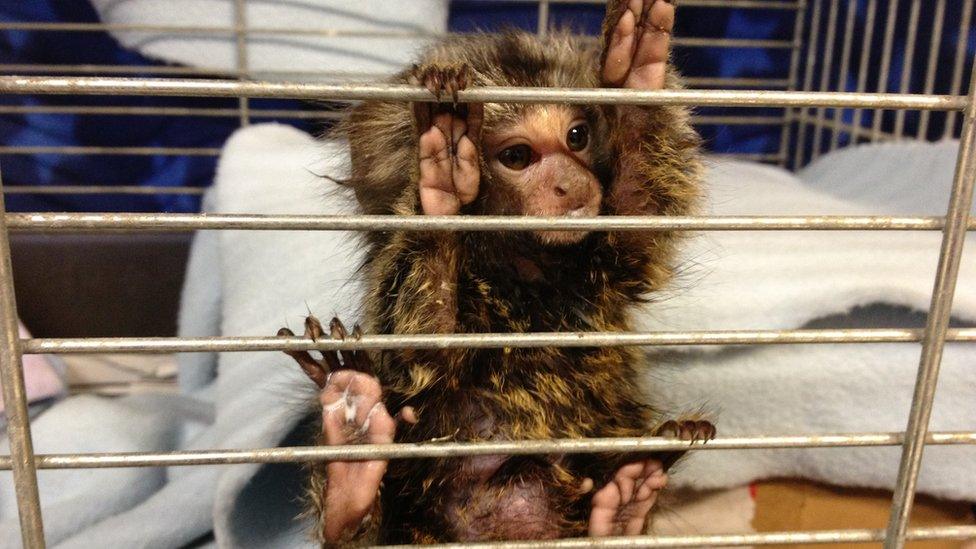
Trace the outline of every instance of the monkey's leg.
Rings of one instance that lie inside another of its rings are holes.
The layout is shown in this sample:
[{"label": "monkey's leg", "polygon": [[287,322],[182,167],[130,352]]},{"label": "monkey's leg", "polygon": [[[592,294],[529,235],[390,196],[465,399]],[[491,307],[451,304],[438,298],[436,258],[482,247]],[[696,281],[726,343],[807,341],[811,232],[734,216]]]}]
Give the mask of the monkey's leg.
[{"label": "monkey's leg", "polygon": [[[477,197],[480,180],[480,169],[478,148],[483,106],[479,104],[458,105],[455,101],[452,105],[436,103],[415,103],[414,108],[419,137],[420,174],[419,191],[423,213],[427,215],[457,215],[462,206],[471,203]],[[456,92],[467,87],[469,70],[466,66],[435,66],[416,67],[414,77],[418,83],[425,86],[439,99],[446,93],[456,98]]]},{"label": "monkey's leg", "polygon": [[611,481],[593,495],[588,531],[589,535],[595,537],[615,535],[639,535],[643,533],[651,510],[656,502],[659,491],[666,486],[668,478],[662,463],[654,459],[648,459],[623,465],[615,474]]},{"label": "monkey's leg", "polygon": [[[308,351],[286,351],[321,389],[319,400],[322,407],[322,434],[319,441],[329,445],[390,443],[394,439],[396,423],[384,407],[380,382],[373,374],[369,358],[363,351],[340,351],[336,353],[323,353],[323,361],[316,361]],[[370,527],[379,523],[379,492],[387,464],[384,459],[354,462],[328,462],[323,479],[321,469],[313,470],[313,500],[318,508],[320,535],[327,546],[369,541]],[[305,319],[305,336],[315,340],[325,333],[317,317],[310,315]],[[330,338],[343,340],[348,335],[344,325],[336,317],[330,323]],[[413,423],[417,422],[412,408],[403,408],[398,418]],[[277,333],[281,336],[293,336],[289,329],[283,328]],[[358,339],[362,332],[357,324],[351,336]]]},{"label": "monkey's leg", "polygon": [[618,0],[617,6],[608,7],[608,13],[602,78],[607,85],[635,89],[656,90],[665,88],[666,71],[675,13],[672,0]]}]

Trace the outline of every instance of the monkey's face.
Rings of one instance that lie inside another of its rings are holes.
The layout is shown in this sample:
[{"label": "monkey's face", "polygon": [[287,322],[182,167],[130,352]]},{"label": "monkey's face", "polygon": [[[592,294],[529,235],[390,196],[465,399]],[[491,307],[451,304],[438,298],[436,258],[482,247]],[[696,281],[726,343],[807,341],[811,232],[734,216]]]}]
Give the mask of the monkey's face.
[{"label": "monkey's face", "polygon": [[[556,105],[542,105],[526,108],[522,114],[511,122],[500,124],[483,135],[484,156],[491,174],[492,184],[503,189],[494,189],[496,196],[505,196],[504,203],[489,200],[490,213],[517,213],[530,216],[562,216],[581,217],[594,216],[599,213],[602,199],[602,186],[593,172],[594,129],[580,109]],[[543,244],[568,245],[581,241],[586,235],[584,231],[568,232],[538,231],[534,234]]]}]

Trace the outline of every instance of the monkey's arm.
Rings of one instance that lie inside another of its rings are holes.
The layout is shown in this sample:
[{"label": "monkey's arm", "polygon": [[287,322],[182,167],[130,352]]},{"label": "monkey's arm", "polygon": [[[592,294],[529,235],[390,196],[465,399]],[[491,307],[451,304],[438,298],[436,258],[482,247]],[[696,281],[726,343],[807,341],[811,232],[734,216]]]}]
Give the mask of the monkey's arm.
[{"label": "monkey's arm", "polygon": [[[699,191],[698,180],[700,165],[698,150],[700,139],[691,127],[687,110],[679,107],[649,106],[617,106],[606,109],[610,127],[609,152],[613,178],[605,200],[606,212],[611,215],[688,215],[697,201]],[[600,67],[602,82],[608,87],[654,90],[677,85],[677,79],[668,66],[670,36],[674,18],[674,6],[670,0],[616,0],[609,3],[604,28],[604,48]],[[614,262],[622,267],[619,273],[628,298],[656,289],[670,276],[670,266],[662,265],[660,258],[671,257],[672,235],[659,232],[628,232],[608,234],[608,243],[616,257]]]}]

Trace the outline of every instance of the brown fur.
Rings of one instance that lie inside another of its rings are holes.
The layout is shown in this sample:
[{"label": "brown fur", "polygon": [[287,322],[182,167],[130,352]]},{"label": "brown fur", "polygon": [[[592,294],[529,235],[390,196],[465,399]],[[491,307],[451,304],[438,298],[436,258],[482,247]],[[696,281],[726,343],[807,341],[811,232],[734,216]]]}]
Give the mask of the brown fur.
[{"label": "brown fur", "polygon": [[[368,291],[366,328],[373,333],[428,333],[630,331],[632,307],[665,285],[671,276],[676,235],[662,232],[590,233],[578,244],[562,248],[541,246],[532,234],[385,232],[368,235],[369,259],[364,268]],[[613,348],[564,348],[384,351],[373,357],[391,411],[407,405],[415,407],[420,422],[398,428],[397,442],[414,442],[449,436],[458,441],[639,436],[650,434],[664,418],[649,405],[639,383],[649,365],[637,349]],[[505,505],[485,506],[491,497],[507,498],[514,489],[545,500],[549,534],[524,530],[526,537],[584,535],[590,499],[577,488],[586,476],[603,483],[621,461],[603,456],[512,457],[490,480],[484,494],[460,494],[456,480],[466,474],[461,459],[391,460],[382,491],[382,517],[373,517],[373,534],[361,536],[359,542],[420,543],[455,539],[460,523],[479,523],[488,530]],[[692,213],[699,191],[698,138],[690,126],[686,109],[675,107],[588,107],[584,109],[594,131],[595,172],[604,188],[604,215],[685,215]],[[423,64],[469,65],[472,86],[599,87],[599,49],[565,33],[542,38],[518,32],[449,38],[423,55]],[[409,104],[368,101],[356,107],[341,128],[351,147],[352,166],[350,184],[366,214],[421,215],[418,196],[418,133]],[[479,198],[462,211],[466,214],[519,214],[516,199],[494,180],[483,158]],[[485,104],[483,133],[518,117],[524,106]],[[324,467],[317,467],[312,486],[315,504],[321,505]],[[411,82],[409,70],[393,80],[398,83]],[[487,531],[484,538],[513,534]],[[672,74],[668,85],[679,85]]]}]

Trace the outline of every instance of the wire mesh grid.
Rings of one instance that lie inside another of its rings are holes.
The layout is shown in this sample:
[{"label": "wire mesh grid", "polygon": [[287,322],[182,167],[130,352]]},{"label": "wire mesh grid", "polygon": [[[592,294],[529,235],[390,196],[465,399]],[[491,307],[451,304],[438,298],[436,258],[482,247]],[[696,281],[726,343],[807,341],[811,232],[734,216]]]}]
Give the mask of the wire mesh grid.
[{"label": "wire mesh grid", "polygon": [[[3,340],[0,344],[0,373],[7,410],[11,455],[0,457],[0,468],[13,470],[24,546],[45,546],[35,469],[178,466],[347,459],[399,459],[477,455],[591,452],[878,446],[904,447],[888,529],[693,536],[657,536],[508,543],[505,547],[581,547],[604,546],[683,547],[883,541],[886,548],[901,548],[907,540],[976,538],[976,526],[908,528],[908,519],[925,444],[976,444],[976,432],[928,432],[928,425],[944,343],[976,341],[976,329],[949,329],[950,310],[966,231],[976,228],[969,215],[976,172],[976,86],[971,84],[969,96],[960,96],[966,64],[966,40],[960,38],[952,65],[952,83],[948,95],[932,93],[947,2],[936,0],[922,94],[909,93],[921,1],[910,0],[908,45],[896,94],[888,89],[898,0],[891,0],[882,29],[884,33],[877,91],[868,92],[868,71],[878,0],[868,0],[857,85],[850,91],[833,81],[833,48],[839,44],[839,74],[846,74],[852,63],[855,1],[847,4],[841,33],[839,1],[683,0],[685,6],[791,10],[796,14],[793,40],[677,39],[675,45],[693,47],[761,47],[790,51],[789,76],[774,80],[701,78],[689,84],[723,89],[646,92],[611,90],[488,88],[462,91],[457,100],[487,102],[676,105],[785,108],[783,116],[699,116],[698,123],[782,125],[779,152],[751,158],[787,164],[797,167],[827,151],[855,142],[931,136],[933,113],[943,115],[941,137],[952,137],[962,114],[958,162],[946,216],[873,216],[605,217],[589,219],[486,217],[475,218],[371,216],[268,216],[252,215],[3,213],[0,217],[0,301]],[[10,260],[8,232],[256,230],[538,230],[940,230],[944,235],[925,329],[884,329],[491,334],[369,335],[355,342],[286,337],[19,339]],[[905,432],[725,437],[700,445],[662,438],[600,439],[280,448],[156,453],[34,454],[20,356],[33,353],[137,352],[142,353],[285,350],[640,345],[743,345],[870,342],[921,343],[921,355],[910,415]],[[23,72],[26,76],[0,76],[0,95],[45,94],[87,96],[192,96],[237,98],[238,108],[19,106],[0,106],[0,113],[69,113],[109,116],[151,115],[170,116],[236,117],[242,126],[262,117],[336,118],[335,111],[255,109],[254,98],[420,101],[434,100],[426,91],[409,87],[353,83],[292,83],[260,79],[274,76],[316,77],[330,74],[270,74],[249,70],[247,37],[255,34],[304,33],[340,36],[344,31],[325,29],[283,29],[248,26],[245,0],[234,0],[235,16],[232,27],[50,23],[2,23],[2,29],[79,32],[130,31],[233,35],[237,54],[236,70],[224,74],[184,67],[139,68],[139,75],[226,77],[232,79],[124,78],[131,68],[110,66],[0,66],[0,72]],[[2,147],[0,154],[218,155],[220,150],[201,148],[83,148]],[[65,192],[200,193],[200,189],[137,187],[3,188],[0,181],[0,212],[5,212],[1,195],[26,192]],[[521,0],[539,4],[538,34],[546,34],[552,4],[599,3],[603,0]],[[883,116],[873,115],[868,126],[862,123],[864,110],[888,109],[895,114],[893,131],[886,131]],[[959,18],[960,36],[968,36],[973,1],[964,0]],[[906,112],[920,112],[913,134],[906,133]],[[802,82],[800,76],[805,30],[809,31]],[[735,91],[735,86],[783,89]],[[340,75],[368,81],[375,75]],[[816,44],[823,33],[823,50]]]}]

